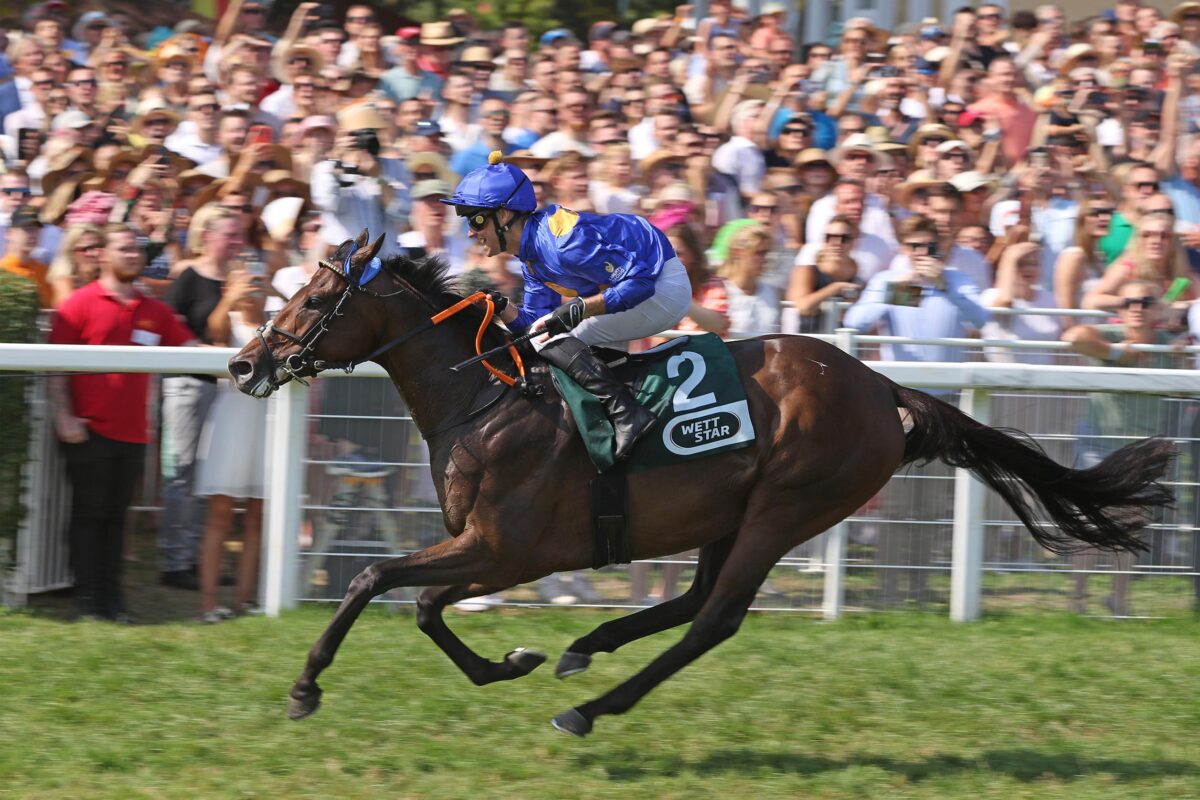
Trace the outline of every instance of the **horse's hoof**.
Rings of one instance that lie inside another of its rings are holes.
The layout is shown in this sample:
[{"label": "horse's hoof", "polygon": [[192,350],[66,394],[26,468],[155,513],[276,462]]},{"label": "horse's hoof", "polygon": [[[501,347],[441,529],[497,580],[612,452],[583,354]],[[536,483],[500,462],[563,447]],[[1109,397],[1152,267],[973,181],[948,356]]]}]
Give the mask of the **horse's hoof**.
[{"label": "horse's hoof", "polygon": [[518,648],[506,654],[505,661],[522,676],[528,674],[541,665],[547,660],[547,656],[540,652],[523,648]]},{"label": "horse's hoof", "polygon": [[322,692],[319,688],[298,698],[294,696],[289,696],[288,707],[287,713],[289,718],[296,721],[306,718],[317,711],[320,705],[320,699]]},{"label": "horse's hoof", "polygon": [[570,651],[565,651],[560,658],[555,673],[557,678],[562,679],[585,671],[589,668],[591,660],[591,656],[586,654],[577,653]]},{"label": "horse's hoof", "polygon": [[573,708],[565,712],[561,713],[552,719],[552,727],[561,732],[583,738],[592,730],[592,723],[588,720],[576,709]]}]

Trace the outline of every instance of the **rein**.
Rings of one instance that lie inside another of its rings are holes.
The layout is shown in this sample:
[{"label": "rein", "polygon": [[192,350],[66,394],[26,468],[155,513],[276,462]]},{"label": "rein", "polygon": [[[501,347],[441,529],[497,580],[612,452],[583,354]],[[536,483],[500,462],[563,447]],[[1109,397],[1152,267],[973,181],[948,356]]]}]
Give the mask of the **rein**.
[{"label": "rein", "polygon": [[[358,365],[372,361],[386,352],[412,338],[431,329],[467,308],[481,302],[485,304],[484,316],[475,338],[476,353],[481,355],[483,338],[495,314],[495,302],[487,292],[478,291],[428,318],[416,327],[378,347],[366,356],[354,360],[335,362],[311,358],[315,349],[328,331],[333,318],[344,316],[343,306],[356,293],[362,293],[377,299],[393,297],[406,291],[404,287],[388,294],[382,294],[365,286],[381,271],[381,259],[375,258],[364,267],[362,275],[356,280],[351,274],[351,259],[357,249],[356,245],[340,267],[326,260],[318,261],[319,267],[330,270],[344,280],[346,286],[336,304],[302,335],[287,331],[267,321],[257,329],[256,335],[267,360],[269,385],[275,390],[291,378],[308,385],[300,373],[310,368],[314,374],[331,369],[339,369],[350,375]],[[288,356],[281,366],[288,377],[282,381],[277,380],[275,362],[265,339],[272,331],[298,345],[301,350]],[[523,361],[515,345],[511,342],[507,348],[517,368],[518,376],[514,378],[483,359],[482,364],[496,378],[509,387],[517,386],[524,391],[527,385]]]}]

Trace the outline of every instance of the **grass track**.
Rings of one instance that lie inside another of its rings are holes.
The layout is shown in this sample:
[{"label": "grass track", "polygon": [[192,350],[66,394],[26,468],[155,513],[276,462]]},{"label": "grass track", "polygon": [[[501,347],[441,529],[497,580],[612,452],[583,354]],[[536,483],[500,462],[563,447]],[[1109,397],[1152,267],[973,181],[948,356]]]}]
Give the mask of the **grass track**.
[{"label": "grass track", "polygon": [[307,607],[278,620],[248,619],[211,627],[188,623],[125,628],[93,623],[71,624],[20,614],[0,615],[0,798],[466,798],[955,798],[1200,798],[1200,623],[1187,619],[1117,622],[1052,615],[1003,616],[972,625],[953,625],[937,615],[903,614],[857,617],[829,625],[792,615],[752,615],[738,636],[665,684],[625,717],[603,717],[586,741],[558,735],[547,722],[555,713],[597,695],[640,668],[680,634],[661,635],[597,658],[589,672],[562,682],[552,678],[553,661],[568,642],[611,615],[577,610],[530,610],[451,616],[451,625],[475,648],[493,659],[521,644],[548,652],[551,662],[525,679],[476,689],[415,628],[411,615],[372,610],[359,622],[321,683],[326,691],[321,712],[298,724],[284,718],[284,697],[307,649],[330,616],[330,607]]}]

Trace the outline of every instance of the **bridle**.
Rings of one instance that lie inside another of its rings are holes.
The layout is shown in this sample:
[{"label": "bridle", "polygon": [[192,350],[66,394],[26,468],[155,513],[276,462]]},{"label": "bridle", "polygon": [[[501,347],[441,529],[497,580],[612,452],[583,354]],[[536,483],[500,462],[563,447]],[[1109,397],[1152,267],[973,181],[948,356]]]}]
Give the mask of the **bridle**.
[{"label": "bridle", "polygon": [[[308,372],[310,377],[330,369],[339,369],[350,375],[358,365],[372,361],[387,351],[428,330],[468,307],[481,302],[485,304],[485,313],[476,337],[476,352],[480,354],[484,335],[494,316],[496,304],[488,293],[480,291],[433,315],[412,329],[380,346],[364,357],[346,361],[327,361],[314,358],[316,348],[328,332],[334,319],[345,315],[343,308],[354,294],[363,294],[376,299],[386,299],[409,291],[405,285],[386,295],[366,286],[383,270],[381,261],[377,256],[365,265],[357,279],[352,273],[351,260],[360,246],[354,244],[340,266],[323,259],[318,261],[318,266],[336,274],[345,282],[345,288],[332,309],[326,312],[302,335],[279,328],[270,320],[257,329],[256,336],[262,348],[268,368],[267,381],[273,392],[292,379],[308,385],[301,373]],[[515,346],[510,345],[508,349],[520,376],[515,378],[490,365],[486,360],[482,362],[487,370],[507,386],[526,386],[524,364]],[[278,369],[265,337],[273,332],[298,345],[300,350],[289,355]],[[280,380],[278,372],[285,376]]]}]

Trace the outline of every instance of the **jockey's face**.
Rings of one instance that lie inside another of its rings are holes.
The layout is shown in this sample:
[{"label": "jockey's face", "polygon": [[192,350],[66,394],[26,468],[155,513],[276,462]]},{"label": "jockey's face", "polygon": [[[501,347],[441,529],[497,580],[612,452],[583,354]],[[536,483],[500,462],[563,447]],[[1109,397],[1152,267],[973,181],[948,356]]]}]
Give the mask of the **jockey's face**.
[{"label": "jockey's face", "polygon": [[[499,210],[495,216],[488,219],[481,229],[477,230],[469,224],[467,225],[468,237],[481,245],[485,256],[489,258],[499,255],[503,252],[496,223],[497,221],[501,227],[511,222],[514,215],[512,211],[506,210]],[[505,234],[506,244],[511,245],[515,242],[519,242],[519,233],[511,230]]]}]

